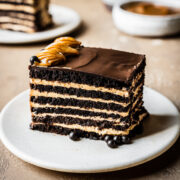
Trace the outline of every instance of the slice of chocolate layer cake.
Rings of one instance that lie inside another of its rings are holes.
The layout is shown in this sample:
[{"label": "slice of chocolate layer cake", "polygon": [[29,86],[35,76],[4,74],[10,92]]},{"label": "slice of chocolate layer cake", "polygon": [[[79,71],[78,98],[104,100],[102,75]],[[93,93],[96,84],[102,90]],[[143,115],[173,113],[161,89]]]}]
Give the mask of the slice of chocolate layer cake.
[{"label": "slice of chocolate layer cake", "polygon": [[48,12],[49,2],[49,0],[0,0],[0,28],[9,30],[26,32],[28,33],[32,33],[38,31],[43,30],[52,25],[52,21],[51,16]]},{"label": "slice of chocolate layer cake", "polygon": [[129,136],[141,126],[144,119],[149,115],[143,106],[143,92],[144,78],[145,56],[116,50],[81,46],[79,41],[69,37],[65,37],[57,39],[51,44],[31,58],[31,65],[29,66],[30,74],[30,102],[32,117],[32,122],[30,127],[35,130],[50,132],[66,135],[70,135],[70,138],[75,140],[81,137],[96,139],[106,140],[110,147],[114,147],[123,142],[128,142]]}]

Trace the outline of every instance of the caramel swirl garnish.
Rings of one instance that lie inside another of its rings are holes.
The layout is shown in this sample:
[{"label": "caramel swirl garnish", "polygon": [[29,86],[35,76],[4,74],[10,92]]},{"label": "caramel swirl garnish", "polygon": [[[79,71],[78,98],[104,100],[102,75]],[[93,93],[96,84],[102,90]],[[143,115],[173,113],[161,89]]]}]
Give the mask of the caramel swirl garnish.
[{"label": "caramel swirl garnish", "polygon": [[79,52],[77,48],[80,46],[81,42],[80,42],[75,39],[71,37],[62,37],[55,39],[55,41],[46,47],[36,55],[38,58],[39,62],[35,61],[34,64],[38,66],[49,66],[56,65],[66,60],[66,56],[73,55],[78,55],[79,53]]}]

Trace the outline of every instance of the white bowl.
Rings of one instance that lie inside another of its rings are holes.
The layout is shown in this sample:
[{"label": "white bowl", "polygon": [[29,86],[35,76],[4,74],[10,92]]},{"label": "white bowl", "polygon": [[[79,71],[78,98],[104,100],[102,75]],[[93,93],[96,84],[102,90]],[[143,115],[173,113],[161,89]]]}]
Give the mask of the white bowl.
[{"label": "white bowl", "polygon": [[110,7],[113,7],[113,5],[122,1],[124,0],[102,0],[104,4],[105,4]]},{"label": "white bowl", "polygon": [[[113,8],[112,15],[115,26],[120,30],[131,35],[154,37],[164,36],[176,34],[180,32],[180,14],[169,15],[163,16],[158,16],[144,15],[131,12],[124,10],[121,6],[126,3],[131,2],[133,1],[127,0],[126,0],[121,2],[114,5]],[[144,0],[146,2],[153,2],[160,5],[164,5],[169,7],[180,8],[180,1],[178,0],[169,1],[167,0],[158,0],[160,1],[150,0],[146,1]],[[138,0],[134,0],[134,1],[139,2]]]}]

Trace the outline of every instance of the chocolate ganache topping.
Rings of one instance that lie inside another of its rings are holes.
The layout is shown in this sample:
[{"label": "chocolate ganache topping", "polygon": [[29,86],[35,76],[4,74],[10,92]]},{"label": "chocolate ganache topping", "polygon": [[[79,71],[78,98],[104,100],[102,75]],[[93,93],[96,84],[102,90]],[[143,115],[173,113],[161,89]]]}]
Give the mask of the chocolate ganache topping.
[{"label": "chocolate ganache topping", "polygon": [[123,81],[128,81],[132,77],[134,72],[141,63],[141,62],[145,60],[145,56],[140,54],[137,54],[126,52],[110,49],[99,48],[89,47],[80,47],[78,56],[72,56],[68,57],[66,61],[62,64],[58,66],[52,67],[53,68],[65,68],[83,72],[95,74]]},{"label": "chocolate ganache topping", "polygon": [[80,42],[75,39],[71,37],[62,37],[55,39],[55,41],[49,45],[39,52],[36,56],[32,56],[30,60],[31,62],[31,64],[33,64],[37,66],[50,66],[59,64],[65,61],[66,60],[66,56],[74,55],[78,55],[79,54],[78,47],[80,46],[81,42]]},{"label": "chocolate ganache topping", "polygon": [[51,44],[41,51],[35,56],[31,56],[31,65],[37,66],[37,69],[42,68],[49,68],[52,70],[63,69],[64,72],[69,70],[74,71],[78,71],[106,77],[122,81],[128,82],[132,78],[135,71],[141,63],[145,64],[145,55],[131,53],[117,50],[100,48],[91,47],[87,47],[81,46],[81,43],[73,38],[69,37],[62,37],[57,39]]}]

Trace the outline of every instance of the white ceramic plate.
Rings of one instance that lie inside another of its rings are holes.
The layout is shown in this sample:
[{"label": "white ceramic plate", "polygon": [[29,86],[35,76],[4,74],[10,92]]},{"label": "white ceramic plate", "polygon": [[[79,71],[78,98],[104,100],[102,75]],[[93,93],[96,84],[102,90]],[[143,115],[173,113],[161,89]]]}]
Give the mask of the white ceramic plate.
[{"label": "white ceramic plate", "polygon": [[29,99],[28,91],[23,92],[6,105],[1,114],[0,129],[0,137],[5,146],[14,154],[23,160],[30,163],[44,168],[61,171],[85,173],[112,171],[131,167],[148,161],[158,156],[170,148],[174,144],[178,137],[180,128],[178,116],[178,111],[174,105],[167,98],[155,91],[149,88],[145,88],[144,95],[145,106],[151,114],[151,118],[145,122],[145,130],[143,134],[135,138],[132,144],[119,146],[117,149],[112,149],[107,146],[105,142],[85,139],[77,142],[72,141],[66,136],[59,135],[30,130],[29,125],[31,120],[30,115],[30,110],[28,101]]},{"label": "white ceramic plate", "polygon": [[0,43],[18,44],[25,43],[30,43],[43,41],[52,39],[58,36],[61,36],[69,33],[76,29],[80,24],[81,23],[81,19],[78,13],[73,10],[72,9],[56,5],[50,5],[50,13],[52,14],[54,25],[53,27],[44,31],[34,33],[30,34],[21,32],[10,31],[6,30],[0,30]]}]

